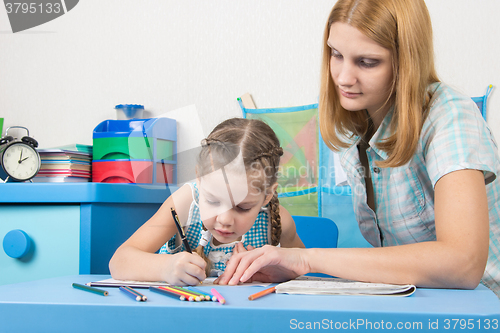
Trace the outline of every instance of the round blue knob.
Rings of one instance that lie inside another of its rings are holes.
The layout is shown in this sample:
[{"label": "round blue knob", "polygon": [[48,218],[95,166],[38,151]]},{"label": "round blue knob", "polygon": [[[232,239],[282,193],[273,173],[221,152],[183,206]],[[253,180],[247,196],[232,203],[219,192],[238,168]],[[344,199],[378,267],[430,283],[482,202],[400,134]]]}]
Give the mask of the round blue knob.
[{"label": "round blue knob", "polygon": [[16,258],[21,258],[27,254],[30,250],[31,242],[30,238],[24,231],[20,230],[12,230],[6,234],[3,240],[3,248],[5,252],[9,257]]}]

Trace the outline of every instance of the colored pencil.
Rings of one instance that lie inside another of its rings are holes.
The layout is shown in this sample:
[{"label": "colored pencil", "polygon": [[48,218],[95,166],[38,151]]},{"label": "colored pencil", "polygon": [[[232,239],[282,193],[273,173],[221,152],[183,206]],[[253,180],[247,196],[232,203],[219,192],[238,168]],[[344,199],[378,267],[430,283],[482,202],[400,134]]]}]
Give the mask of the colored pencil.
[{"label": "colored pencil", "polygon": [[124,288],[128,289],[131,292],[135,294],[141,298],[141,301],[147,301],[147,297],[134,289],[128,286],[124,286]]},{"label": "colored pencil", "polygon": [[98,294],[104,296],[108,296],[108,291],[92,287],[90,287],[86,285],[82,285],[77,283],[73,283],[72,286],[75,288],[86,291]]},{"label": "colored pencil", "polygon": [[140,296],[126,288],[120,285],[119,290],[123,291],[126,295],[136,300],[137,301],[142,301],[142,300],[141,296]]},{"label": "colored pencil", "polygon": [[211,289],[212,295],[213,293],[216,297],[219,303],[220,302],[221,304],[225,304],[226,302],[226,301],[218,291],[214,288]]},{"label": "colored pencil", "polygon": [[186,236],[180,224],[180,222],[177,214],[174,208],[171,208],[171,213],[183,243],[186,250],[187,251],[190,253],[192,253],[192,251],[189,244]]},{"label": "colored pencil", "polygon": [[275,292],[275,287],[270,287],[272,288],[269,288],[254,294],[249,296],[248,299],[250,300],[254,300],[256,299],[264,296]]},{"label": "colored pencil", "polygon": [[217,301],[217,298],[215,296],[203,291],[198,289],[194,287],[186,287],[190,290],[194,292],[197,292],[205,296],[205,299],[208,301]]},{"label": "colored pencil", "polygon": [[[175,286],[162,286],[162,288],[167,288],[177,292],[183,294],[187,297],[192,296],[194,301],[201,301],[202,299],[203,298],[199,295],[189,291],[181,287]],[[204,301],[204,298],[203,299]]]},{"label": "colored pencil", "polygon": [[189,287],[184,287],[184,289],[188,290],[188,291],[197,295],[200,296],[202,301],[210,301],[211,299],[211,297],[206,294],[199,292],[196,290],[194,290]]},{"label": "colored pencil", "polygon": [[159,288],[165,290],[178,294],[180,296],[184,296],[187,300],[191,301],[195,301],[197,297],[198,301],[201,299],[197,296],[196,297],[192,294],[186,293],[174,288],[164,286],[160,286]]},{"label": "colored pencil", "polygon": [[186,287],[183,287],[170,285],[169,287],[172,288],[176,289],[182,292],[184,292],[192,295],[195,297],[200,297],[200,300],[205,300],[205,295],[195,291],[193,291]]},{"label": "colored pencil", "polygon": [[162,289],[158,287],[151,286],[150,288],[149,286],[149,290],[153,292],[159,293],[163,295],[178,299],[179,300],[183,301],[186,300],[185,296],[180,295],[176,293],[172,292],[168,290]]}]

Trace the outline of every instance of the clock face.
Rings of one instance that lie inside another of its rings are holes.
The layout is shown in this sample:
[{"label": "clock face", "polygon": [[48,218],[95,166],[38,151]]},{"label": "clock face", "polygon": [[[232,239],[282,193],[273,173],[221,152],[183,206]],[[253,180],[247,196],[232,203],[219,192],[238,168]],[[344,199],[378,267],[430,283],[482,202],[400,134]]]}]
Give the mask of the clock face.
[{"label": "clock face", "polygon": [[35,149],[25,143],[19,142],[8,146],[3,153],[1,163],[8,176],[19,181],[24,181],[33,178],[38,172],[40,168],[40,159],[39,155],[35,150]]}]

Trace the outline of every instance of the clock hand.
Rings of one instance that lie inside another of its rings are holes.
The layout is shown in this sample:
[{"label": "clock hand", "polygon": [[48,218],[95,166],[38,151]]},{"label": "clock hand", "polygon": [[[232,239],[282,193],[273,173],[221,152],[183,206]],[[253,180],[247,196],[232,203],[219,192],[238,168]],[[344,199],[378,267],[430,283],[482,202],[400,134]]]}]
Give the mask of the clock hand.
[{"label": "clock hand", "polygon": [[23,159],[18,162],[20,163],[24,161],[29,158],[29,157],[30,156],[26,157]]},{"label": "clock hand", "polygon": [[23,150],[21,147],[20,157],[18,163],[21,163],[22,162],[22,158]]}]

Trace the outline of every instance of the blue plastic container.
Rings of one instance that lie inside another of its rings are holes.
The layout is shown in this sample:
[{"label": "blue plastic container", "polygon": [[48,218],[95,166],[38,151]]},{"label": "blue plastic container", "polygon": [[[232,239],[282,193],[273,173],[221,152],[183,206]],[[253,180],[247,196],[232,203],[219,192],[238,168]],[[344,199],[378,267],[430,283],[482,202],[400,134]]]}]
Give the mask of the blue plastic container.
[{"label": "blue plastic container", "polygon": [[[171,178],[167,182],[175,184],[177,180],[176,170],[177,158],[176,143],[177,139],[176,130],[176,120],[167,118],[151,118],[149,119],[113,120],[105,120],[95,127],[93,134],[93,148],[94,152],[93,169],[100,169],[100,173],[105,172],[111,180],[112,170],[101,170],[100,165],[113,165],[112,161],[127,163],[138,161],[147,161],[152,162],[152,183],[161,183],[165,180],[158,179],[157,174],[157,168],[165,164],[172,164],[173,174]],[[117,176],[119,176],[119,168],[117,168]]]}]

